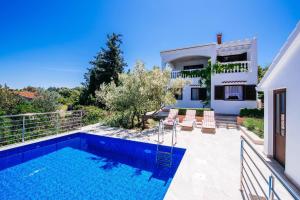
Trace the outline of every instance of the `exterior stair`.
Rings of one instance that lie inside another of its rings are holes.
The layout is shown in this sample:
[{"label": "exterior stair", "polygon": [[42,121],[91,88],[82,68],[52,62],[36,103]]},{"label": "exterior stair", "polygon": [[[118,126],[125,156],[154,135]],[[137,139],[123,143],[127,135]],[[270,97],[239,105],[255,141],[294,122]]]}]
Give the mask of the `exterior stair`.
[{"label": "exterior stair", "polygon": [[216,122],[216,126],[219,128],[227,128],[237,129],[240,127],[237,124],[236,117],[238,116],[232,115],[228,115],[216,114],[215,118]]}]

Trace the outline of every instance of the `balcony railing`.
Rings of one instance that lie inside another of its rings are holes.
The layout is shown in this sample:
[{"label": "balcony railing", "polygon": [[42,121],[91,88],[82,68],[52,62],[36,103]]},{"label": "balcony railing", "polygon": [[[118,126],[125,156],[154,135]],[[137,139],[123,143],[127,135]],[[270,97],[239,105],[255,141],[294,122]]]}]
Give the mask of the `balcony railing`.
[{"label": "balcony railing", "polygon": [[0,147],[11,144],[23,142],[38,138],[61,133],[78,129],[82,126],[83,111],[69,111],[67,112],[60,112],[38,113],[30,113],[26,114],[14,115],[0,116]]},{"label": "balcony railing", "polygon": [[257,200],[295,200],[299,200],[300,198],[298,191],[291,185],[276,171],[270,165],[257,151],[249,142],[249,141],[242,136],[241,138],[240,161],[241,161],[240,176],[240,189],[244,198],[242,199]]},{"label": "balcony railing", "polygon": [[216,73],[232,73],[247,72],[251,72],[250,63],[252,62],[248,61],[237,61],[235,62],[230,62],[220,63],[220,65],[225,66],[225,68],[227,67],[228,69],[225,69],[220,72],[221,71],[216,71]]},{"label": "balcony railing", "polygon": [[[238,61],[236,62],[226,62],[220,63],[218,64],[224,67],[225,68],[220,71],[221,70],[215,70],[216,75],[217,74],[226,73],[234,73],[247,72],[251,72],[251,62],[249,61]],[[193,70],[189,70],[173,71],[171,73],[171,77],[172,79],[179,78],[196,78],[200,76],[196,73],[190,73],[188,72],[198,71],[202,69],[191,69]]]},{"label": "balcony railing", "polygon": [[193,70],[188,70],[176,71],[172,71],[171,74],[171,79],[180,78],[193,78],[200,77],[196,74],[192,74],[192,73],[188,75],[185,73],[183,72],[189,72],[198,71],[202,69],[191,69]]}]

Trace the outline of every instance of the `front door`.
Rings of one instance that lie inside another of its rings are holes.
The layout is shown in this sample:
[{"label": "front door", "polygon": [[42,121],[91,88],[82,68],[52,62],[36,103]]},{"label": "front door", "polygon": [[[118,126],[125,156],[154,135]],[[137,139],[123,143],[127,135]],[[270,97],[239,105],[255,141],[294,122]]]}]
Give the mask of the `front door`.
[{"label": "front door", "polygon": [[274,157],[281,165],[285,166],[285,159],[286,139],[286,92],[285,88],[280,90],[275,90],[274,93]]}]

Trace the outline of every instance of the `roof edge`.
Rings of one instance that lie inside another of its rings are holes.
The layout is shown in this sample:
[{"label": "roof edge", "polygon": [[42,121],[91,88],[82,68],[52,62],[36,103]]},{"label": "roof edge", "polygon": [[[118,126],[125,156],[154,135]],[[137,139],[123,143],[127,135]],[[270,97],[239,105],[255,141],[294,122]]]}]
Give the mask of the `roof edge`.
[{"label": "roof edge", "polygon": [[169,52],[182,50],[195,48],[208,46],[215,45],[217,44],[215,43],[206,43],[208,44],[199,45],[195,45],[186,47],[178,48],[167,50],[160,51],[160,53],[165,53]]}]

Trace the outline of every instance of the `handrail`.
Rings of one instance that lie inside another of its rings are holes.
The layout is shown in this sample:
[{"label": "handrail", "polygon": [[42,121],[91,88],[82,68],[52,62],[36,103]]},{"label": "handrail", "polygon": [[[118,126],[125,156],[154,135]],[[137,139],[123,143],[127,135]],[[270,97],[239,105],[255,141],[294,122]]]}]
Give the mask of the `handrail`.
[{"label": "handrail", "polygon": [[[274,189],[274,176],[281,184],[292,197],[297,200],[300,200],[300,196],[299,195],[293,188],[289,186],[286,182],[279,174],[279,173],[274,170],[267,162],[262,156],[250,143],[244,136],[241,136],[241,190],[243,186],[242,180],[243,178],[243,170],[245,170],[243,163],[244,162],[246,163],[248,168],[250,168],[250,166],[248,164],[243,155],[243,152],[246,152],[247,156],[249,157],[251,162],[255,164],[254,165],[259,172],[261,176],[265,179],[265,177],[263,176],[261,171],[254,162],[247,151],[246,151],[244,147],[244,143],[246,143],[248,147],[252,150],[259,159],[267,168],[271,172],[271,176],[269,176],[269,186],[270,188],[269,195],[275,194],[276,195],[278,199],[278,195]],[[250,169],[252,174],[253,173],[251,169]]]},{"label": "handrail", "polygon": [[22,114],[10,115],[1,115],[0,118],[13,117],[28,116],[42,115],[53,114],[67,113],[78,112],[84,112],[81,110],[76,110],[74,111],[62,111],[64,112],[58,111],[51,112],[35,113],[26,113]]},{"label": "handrail", "polygon": [[[172,148],[176,143],[177,145],[177,127],[178,121],[176,120],[178,119],[174,120],[172,134]],[[175,136],[175,144],[174,141],[173,136],[174,138]]]},{"label": "handrail", "polygon": [[164,131],[163,120],[161,119],[159,123],[158,132],[158,143],[160,143],[160,134],[162,134],[162,142],[164,142]]},{"label": "handrail", "polygon": [[248,63],[248,64],[252,62],[250,61],[235,61],[231,62],[220,62],[220,64],[237,64]]},{"label": "handrail", "polygon": [[58,112],[36,113],[31,113],[14,115],[10,115],[0,116],[0,146],[3,146],[34,139],[44,136],[62,133],[68,131],[75,130],[82,127],[83,110],[76,110],[74,111]]}]

